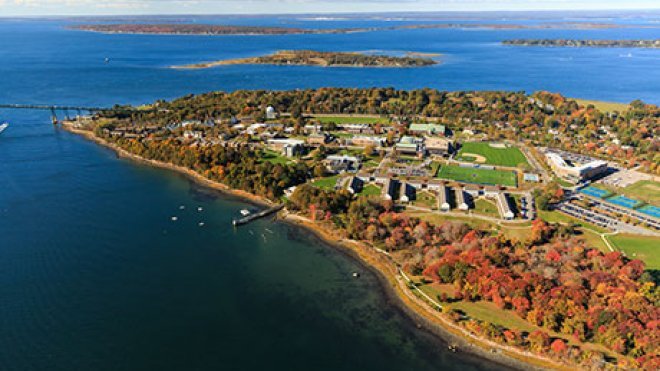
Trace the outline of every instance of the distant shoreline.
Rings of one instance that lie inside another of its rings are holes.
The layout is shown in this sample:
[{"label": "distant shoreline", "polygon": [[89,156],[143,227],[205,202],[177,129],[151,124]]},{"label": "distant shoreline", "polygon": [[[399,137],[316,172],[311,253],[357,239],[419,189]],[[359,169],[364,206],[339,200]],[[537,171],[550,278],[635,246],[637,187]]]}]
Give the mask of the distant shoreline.
[{"label": "distant shoreline", "polygon": [[584,39],[512,39],[502,41],[502,45],[516,46],[539,47],[560,47],[583,48],[637,48],[660,49],[660,39],[650,40],[610,40]]},{"label": "distant shoreline", "polygon": [[[420,24],[385,26],[344,28],[297,28],[258,26],[242,26],[180,23],[168,24],[145,23],[103,24],[90,24],[74,25],[65,27],[72,30],[110,34],[168,35],[224,36],[249,36],[264,35],[268,36],[289,35],[340,34],[383,31],[429,29],[482,29],[505,30],[538,29],[601,29],[628,28],[632,26],[609,23],[566,22],[556,22],[552,23],[528,24],[470,23],[448,23]],[[649,25],[636,25],[635,28],[659,28]]]}]

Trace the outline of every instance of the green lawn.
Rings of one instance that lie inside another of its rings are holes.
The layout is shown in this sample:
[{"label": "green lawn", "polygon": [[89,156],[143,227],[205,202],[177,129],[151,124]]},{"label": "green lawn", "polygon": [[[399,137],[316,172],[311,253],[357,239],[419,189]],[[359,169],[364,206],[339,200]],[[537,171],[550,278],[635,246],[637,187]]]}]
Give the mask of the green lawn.
[{"label": "green lawn", "polygon": [[338,177],[340,176],[336,175],[334,176],[326,177],[315,181],[311,184],[319,188],[329,190],[333,190],[336,185]]},{"label": "green lawn", "polygon": [[435,208],[437,203],[436,198],[436,196],[428,192],[418,192],[416,195],[416,200],[412,203],[417,206],[421,206],[431,208]]},{"label": "green lawn", "polygon": [[365,117],[335,116],[327,116],[322,117],[314,117],[314,119],[322,123],[326,123],[333,122],[337,124],[366,124],[385,123],[389,122],[388,118],[378,117],[377,116],[371,117]]},{"label": "green lawn", "polygon": [[648,180],[642,180],[631,185],[623,189],[622,193],[627,196],[654,204],[660,204],[660,183],[654,181]]},{"label": "green lawn", "polygon": [[381,188],[373,184],[369,184],[365,186],[364,186],[362,190],[359,194],[359,195],[370,196],[380,195],[381,191]]},{"label": "green lawn", "polygon": [[517,186],[517,174],[513,171],[496,170],[473,168],[467,168],[450,165],[445,165],[440,168],[437,177],[444,179],[454,180],[462,182],[489,185],[501,185],[515,187]]},{"label": "green lawn", "polygon": [[660,238],[656,237],[619,234],[607,237],[614,247],[626,253],[627,256],[632,259],[639,259],[645,262],[648,269],[660,269]]},{"label": "green lawn", "polygon": [[489,201],[482,198],[478,198],[480,199],[475,200],[475,207],[474,211],[478,213],[486,215],[491,216],[499,217],[499,213],[497,207],[494,203]]},{"label": "green lawn", "polygon": [[469,154],[474,154],[483,156],[486,160],[486,164],[501,166],[516,167],[520,164],[528,164],[527,160],[523,153],[516,147],[512,146],[508,146],[504,148],[492,147],[490,142],[468,142],[463,144],[456,159],[471,162],[477,159]]},{"label": "green lawn", "polygon": [[272,163],[275,164],[285,164],[290,162],[291,160],[288,158],[283,156],[279,153],[271,150],[264,150],[261,158],[263,161],[267,161]]}]

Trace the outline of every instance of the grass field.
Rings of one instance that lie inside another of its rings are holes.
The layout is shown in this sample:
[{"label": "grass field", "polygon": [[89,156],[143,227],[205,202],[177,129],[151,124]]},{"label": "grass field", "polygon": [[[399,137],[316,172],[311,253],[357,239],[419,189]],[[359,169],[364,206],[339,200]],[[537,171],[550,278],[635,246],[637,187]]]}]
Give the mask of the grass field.
[{"label": "grass field", "polygon": [[323,178],[313,182],[312,185],[319,188],[329,190],[333,190],[336,185],[338,177],[340,176],[332,176],[324,178]]},{"label": "grass field", "polygon": [[590,104],[594,105],[598,110],[606,112],[616,111],[623,112],[629,108],[629,104],[623,103],[609,102],[589,100],[579,99],[575,99],[578,104],[586,106]]},{"label": "grass field", "polygon": [[334,116],[325,116],[321,117],[314,117],[314,119],[322,123],[333,122],[337,124],[368,124],[383,123],[387,123],[390,121],[386,118],[380,117],[366,117]]},{"label": "grass field", "polygon": [[513,187],[517,187],[517,178],[516,173],[512,171],[508,171],[458,167],[460,166],[445,165],[440,168],[437,177],[439,178],[452,180],[469,183],[492,185],[501,185]]},{"label": "grass field", "polygon": [[497,207],[494,203],[489,201],[481,198],[475,200],[475,206],[474,211],[478,213],[490,216],[499,217],[499,213]]},{"label": "grass field", "polygon": [[629,197],[631,197],[657,205],[660,204],[660,183],[650,180],[642,180],[631,185],[623,189],[622,193]]},{"label": "grass field", "polygon": [[283,156],[279,153],[274,151],[268,150],[264,150],[263,153],[262,157],[261,157],[263,161],[267,161],[272,163],[275,164],[285,164],[290,162],[291,160]]},{"label": "grass field", "polygon": [[380,195],[381,191],[381,188],[373,184],[367,184],[367,185],[363,187],[362,191],[358,195],[371,196]]},{"label": "grass field", "polygon": [[486,160],[486,164],[502,166],[515,167],[521,164],[528,164],[527,160],[523,153],[516,147],[508,147],[502,148],[492,147],[490,142],[468,142],[463,144],[456,159],[471,162],[475,160],[475,156],[469,156],[472,154],[483,156]]},{"label": "grass field", "polygon": [[413,203],[414,205],[419,206],[431,208],[435,208],[437,203],[436,198],[436,196],[428,192],[418,192],[416,195],[416,199]]},{"label": "grass field", "polygon": [[645,262],[647,266],[647,269],[660,269],[660,238],[654,237],[620,234],[607,237],[614,247],[626,253],[627,256],[632,259],[639,259]]}]

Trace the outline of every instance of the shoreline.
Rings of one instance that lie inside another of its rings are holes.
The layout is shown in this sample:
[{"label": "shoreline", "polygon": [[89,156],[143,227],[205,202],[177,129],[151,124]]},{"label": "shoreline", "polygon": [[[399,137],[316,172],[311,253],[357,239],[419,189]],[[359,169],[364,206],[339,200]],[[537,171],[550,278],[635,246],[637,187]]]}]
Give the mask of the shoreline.
[{"label": "shoreline", "polygon": [[[553,369],[572,370],[570,366],[559,363],[551,359],[473,335],[465,329],[445,318],[428,304],[408,290],[405,283],[399,276],[398,268],[382,253],[362,242],[337,237],[332,231],[305,217],[291,213],[285,210],[276,215],[286,214],[278,220],[312,235],[331,248],[354,259],[358,263],[377,277],[381,291],[392,304],[413,322],[417,324],[417,330],[426,331],[436,338],[442,346],[456,345],[459,352],[463,352],[473,357],[503,366],[521,370],[536,370]],[[233,189],[221,183],[210,180],[187,168],[154,160],[146,159],[131,153],[97,136],[91,131],[74,128],[71,124],[63,124],[62,128],[71,133],[81,136],[115,152],[118,158],[128,159],[139,163],[177,172],[202,185],[249,203],[265,207],[273,206],[272,202],[264,198],[245,191]]]}]

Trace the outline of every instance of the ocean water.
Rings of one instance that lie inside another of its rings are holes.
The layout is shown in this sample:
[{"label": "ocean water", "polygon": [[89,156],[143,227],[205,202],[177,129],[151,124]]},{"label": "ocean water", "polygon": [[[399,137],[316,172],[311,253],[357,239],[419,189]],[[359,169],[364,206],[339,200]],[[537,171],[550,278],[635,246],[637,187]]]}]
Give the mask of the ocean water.
[{"label": "ocean water", "polygon": [[[199,187],[180,175],[119,159],[110,151],[49,125],[49,112],[0,110],[0,120],[9,120],[12,126],[0,136],[0,370],[257,370],[496,370],[495,365],[460,353],[456,355],[398,311],[380,291],[376,278],[351,259],[290,226],[265,220],[234,231],[229,222],[247,204]],[[601,30],[411,30],[338,35],[244,36],[179,36],[105,35],[67,30],[64,26],[82,21],[59,19],[0,19],[0,102],[90,105],[138,104],[211,90],[286,89],[331,86],[392,86],[400,88],[551,90],[575,97],[626,102],[638,99],[660,104],[660,51],[631,49],[553,49],[504,47],[497,42],[506,38],[659,38],[659,29],[641,27],[658,23],[659,16],[605,18],[635,28]],[[205,70],[185,71],[169,69],[170,65],[252,56],[294,48],[347,51],[418,52],[442,53],[443,64],[425,69],[373,69],[254,66],[231,66]],[[307,17],[183,17],[182,21],[334,28],[419,22],[413,20],[389,21],[378,18],[314,21]],[[519,20],[496,18],[487,22],[537,22],[532,17]],[[350,277],[353,271],[364,272],[360,280]],[[468,22],[487,23],[465,15]]]}]

